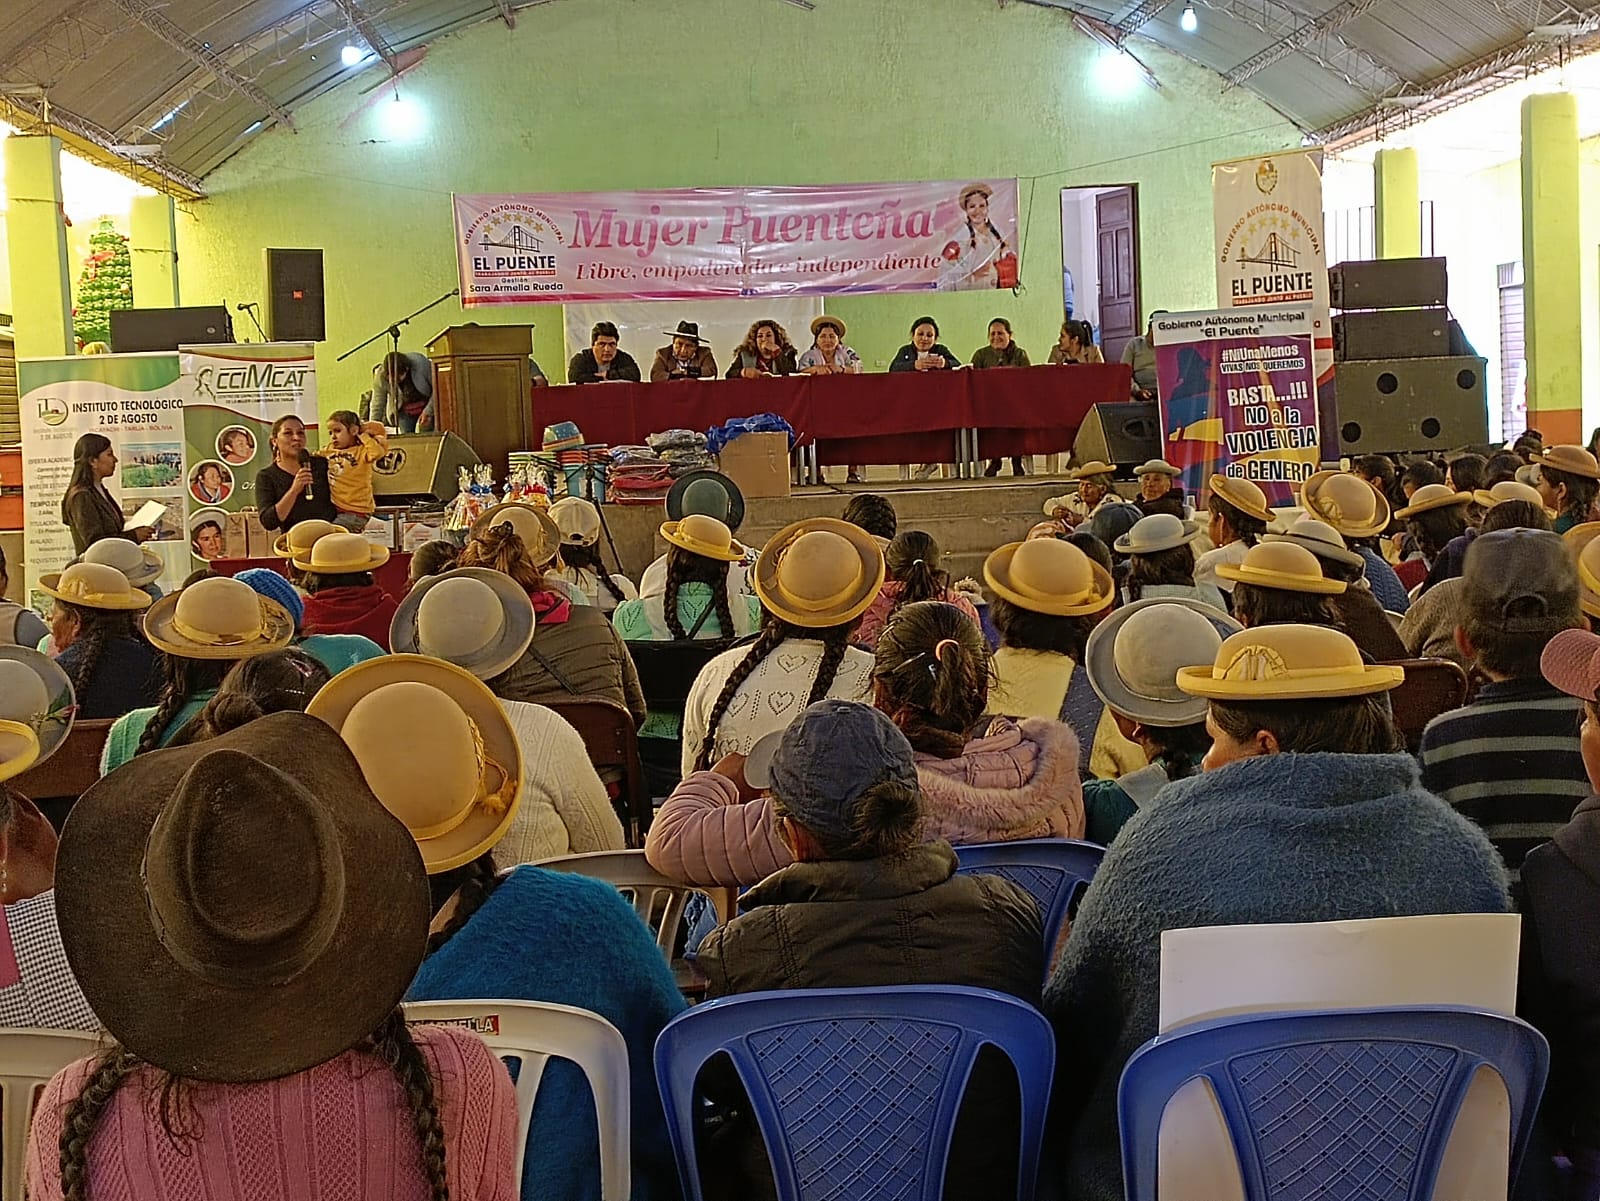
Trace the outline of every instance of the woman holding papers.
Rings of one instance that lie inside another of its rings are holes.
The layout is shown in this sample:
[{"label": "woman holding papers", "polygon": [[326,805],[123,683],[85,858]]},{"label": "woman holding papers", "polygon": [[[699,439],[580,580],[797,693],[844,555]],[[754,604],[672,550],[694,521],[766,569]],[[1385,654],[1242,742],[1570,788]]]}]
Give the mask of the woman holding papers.
[{"label": "woman holding papers", "polygon": [[108,493],[104,481],[116,472],[118,460],[110,439],[96,433],[85,433],[75,443],[73,471],[61,505],[61,520],[71,529],[75,553],[80,555],[93,543],[104,538],[118,537],[142,543],[152,537],[155,531],[150,525],[124,529],[124,516],[121,505]]}]

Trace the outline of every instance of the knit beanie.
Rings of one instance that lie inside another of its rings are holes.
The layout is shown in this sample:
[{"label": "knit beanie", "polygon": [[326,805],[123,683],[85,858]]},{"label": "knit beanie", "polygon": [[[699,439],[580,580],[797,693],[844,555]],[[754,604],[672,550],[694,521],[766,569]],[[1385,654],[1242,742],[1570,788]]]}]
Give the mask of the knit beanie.
[{"label": "knit beanie", "polygon": [[267,568],[252,568],[238,573],[234,578],[244,583],[258,594],[282,605],[291,614],[297,634],[303,622],[303,601],[301,595],[289,580],[277,572]]}]

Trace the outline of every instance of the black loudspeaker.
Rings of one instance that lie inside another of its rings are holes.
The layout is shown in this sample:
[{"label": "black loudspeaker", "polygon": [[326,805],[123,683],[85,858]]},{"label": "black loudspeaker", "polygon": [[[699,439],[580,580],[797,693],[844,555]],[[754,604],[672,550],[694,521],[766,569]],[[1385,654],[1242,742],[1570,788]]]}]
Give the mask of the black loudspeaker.
[{"label": "black loudspeaker", "polygon": [[1358,360],[1402,359],[1445,356],[1451,353],[1450,321],[1447,308],[1419,308],[1337,313],[1332,318],[1335,361]]},{"label": "black loudspeaker", "polygon": [[1440,307],[1447,305],[1447,279],[1446,260],[1441,257],[1354,261],[1337,264],[1329,269],[1331,307],[1338,309],[1382,309]]},{"label": "black loudspeaker", "polygon": [[1161,439],[1156,402],[1130,401],[1129,402],[1094,404],[1078,431],[1073,447],[1074,462],[1081,464],[1096,460],[1119,466],[1136,466],[1161,455]]},{"label": "black loudspeaker", "polygon": [[1445,450],[1489,441],[1484,359],[1464,356],[1414,359],[1349,360],[1336,364],[1335,389],[1340,426],[1340,453],[1347,455]]},{"label": "black loudspeaker", "polygon": [[321,341],[326,338],[323,265],[323,252],[319,250],[285,249],[267,248],[265,252],[267,280],[266,331],[272,341]]},{"label": "black loudspeaker", "polygon": [[468,444],[453,432],[390,436],[388,453],[374,465],[373,488],[379,505],[407,505],[421,501],[448,502],[458,494],[457,470],[463,466],[470,468],[479,464],[481,460]]},{"label": "black loudspeaker", "polygon": [[225,306],[199,306],[193,307],[112,310],[109,314],[112,350],[117,353],[176,350],[180,345],[227,343],[233,342],[233,329]]}]

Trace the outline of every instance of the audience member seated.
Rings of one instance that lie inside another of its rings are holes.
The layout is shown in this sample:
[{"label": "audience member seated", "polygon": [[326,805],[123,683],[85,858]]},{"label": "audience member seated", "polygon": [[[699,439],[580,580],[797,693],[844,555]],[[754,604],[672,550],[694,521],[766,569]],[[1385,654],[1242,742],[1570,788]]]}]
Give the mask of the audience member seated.
[{"label": "audience member seated", "polygon": [[305,554],[297,554],[290,562],[302,574],[301,585],[307,595],[303,605],[302,628],[307,635],[362,635],[388,651],[388,634],[397,603],[374,579],[371,572],[388,561],[389,551],[358,534],[340,532],[319,537]]},{"label": "audience member seated", "polygon": [[1487,462],[1485,456],[1473,453],[1457,454],[1448,462],[1445,475],[1445,484],[1453,492],[1465,492],[1470,495],[1480,488],[1486,487],[1484,481],[1485,469]]},{"label": "audience member seated", "polygon": [[1391,525],[1392,513],[1389,502],[1357,475],[1329,470],[1315,473],[1305,481],[1300,496],[1305,515],[1327,523],[1342,536],[1350,549],[1361,555],[1366,564],[1366,578],[1375,597],[1385,610],[1403,615],[1409,605],[1409,598],[1395,573],[1376,546],[1376,540]]},{"label": "audience member seated", "polygon": [[1216,570],[1223,564],[1239,564],[1265,532],[1274,515],[1261,489],[1251,481],[1214,474],[1209,478],[1208,519],[1208,536],[1214,547],[1197,558],[1195,573],[1195,584],[1210,584],[1225,593],[1232,593],[1233,582],[1220,576]]},{"label": "audience member seated", "polygon": [[164,681],[155,707],[135,709],[116,720],[109,733],[101,764],[103,775],[114,771],[134,757],[166,746],[214,695],[224,675],[235,662],[289,646],[294,634],[294,623],[286,608],[234,579],[213,576],[200,579],[155,603],[146,614],[143,633],[163,655]]},{"label": "audience member seated", "polygon": [[1345,583],[1325,577],[1316,557],[1304,547],[1282,541],[1263,542],[1250,550],[1239,564],[1223,564],[1217,569],[1221,577],[1234,583],[1232,598],[1233,615],[1244,628],[1276,624],[1322,625],[1337,629],[1337,619],[1330,598],[1347,590]]},{"label": "audience member seated", "polygon": [[[1513,480],[1497,482],[1490,489],[1474,492],[1473,507],[1481,513],[1478,522],[1447,543],[1435,560],[1421,591],[1424,595],[1438,584],[1461,575],[1467,550],[1472,540],[1491,525],[1489,514],[1502,505],[1512,505],[1510,513],[1501,515],[1495,528],[1510,528],[1517,526],[1549,530],[1557,511],[1546,506],[1538,489]],[[1528,510],[1536,510],[1541,516],[1529,518]]]},{"label": "audience member seated", "polygon": [[1192,599],[1226,614],[1227,605],[1219,589],[1212,585],[1199,585],[1194,582],[1195,558],[1192,544],[1201,532],[1196,524],[1163,511],[1140,519],[1113,544],[1116,551],[1129,557],[1121,593],[1124,605],[1144,599],[1169,598]]},{"label": "audience member seated", "polygon": [[1558,537],[1545,531],[1505,530],[1479,536],[1469,550],[1460,593],[1461,619],[1455,635],[1461,650],[1487,679],[1470,704],[1432,719],[1424,732],[1419,754],[1424,786],[1483,827],[1515,877],[1528,850],[1548,840],[1589,794],[1579,740],[1582,704],[1543,679],[1539,667],[1545,645],[1562,630],[1582,626],[1578,568]]},{"label": "audience member seated", "polygon": [[841,519],[864,530],[878,542],[880,549],[886,549],[889,542],[896,536],[898,525],[896,512],[891,501],[882,495],[871,493],[859,493],[852,496],[841,515]]},{"label": "audience member seated", "polygon": [[1515,481],[1517,471],[1525,464],[1520,455],[1508,449],[1503,449],[1490,455],[1485,463],[1483,488],[1492,490],[1495,485],[1502,482]]},{"label": "audience member seated", "polygon": [[1123,503],[1114,490],[1114,466],[1097,460],[1079,466],[1068,473],[1068,478],[1078,481],[1078,490],[1047,499],[1042,506],[1046,516],[1074,527],[1091,518],[1102,505]]},{"label": "audience member seated", "polygon": [[886,578],[883,588],[864,615],[855,643],[870,651],[875,649],[879,635],[896,612],[905,606],[921,601],[936,600],[953,605],[964,612],[976,626],[981,626],[977,609],[967,597],[954,589],[948,572],[942,569],[940,548],[931,535],[919,530],[910,530],[896,534],[885,550]]},{"label": "audience member seated", "polygon": [[49,633],[43,621],[36,612],[6,597],[10,584],[4,548],[0,546],[0,645],[19,645],[37,649]]},{"label": "audience member seated", "polygon": [[1211,664],[1187,667],[1177,675],[1180,690],[1210,700],[1207,727],[1213,739],[1199,776],[1175,782],[1129,820],[1092,881],[1045,994],[1045,1009],[1057,1032],[1057,1093],[1052,1099],[1065,1152],[1064,1195],[1095,1201],[1120,1201],[1123,1195],[1116,1110],[1117,1081],[1131,1052],[1156,1033],[1161,935],[1166,929],[1247,923],[1294,923],[1457,912],[1504,912],[1508,907],[1504,866],[1480,830],[1423,789],[1392,720],[1386,692],[1402,683],[1402,668],[1366,665],[1347,636],[1323,627],[1271,626],[1241,631],[1222,641]]},{"label": "audience member seated", "polygon": [[1269,533],[1263,536],[1263,543],[1286,542],[1301,546],[1315,556],[1322,573],[1327,579],[1345,583],[1345,591],[1327,597],[1339,627],[1353,639],[1364,654],[1376,662],[1408,658],[1408,652],[1393,623],[1373,596],[1366,581],[1366,563],[1360,555],[1347,549],[1341,535],[1326,523],[1310,518],[1300,518],[1283,533]]},{"label": "audience member seated", "polygon": [[1545,505],[1556,513],[1552,527],[1555,533],[1562,534],[1575,525],[1600,519],[1600,506],[1596,503],[1600,492],[1600,465],[1589,451],[1579,446],[1560,445],[1531,456],[1534,463],[1538,464],[1538,489]]},{"label": "audience member seated", "polygon": [[[741,491],[732,479],[716,471],[703,470],[686,473],[675,482],[666,499],[666,516],[668,521],[681,521],[692,515],[708,516],[727,526],[732,534],[737,534],[744,518],[745,504]],[[652,562],[640,576],[639,593],[640,597],[664,595],[669,556],[665,553]],[[729,562],[726,566],[728,591],[730,595],[751,594],[745,562]]]},{"label": "audience member seated", "polygon": [[[28,1195],[45,1201],[113,1195],[135,1179],[143,1196],[237,1199],[301,1194],[309,1187],[393,1198],[509,1201],[516,1106],[510,1076],[477,1036],[453,1027],[408,1028],[398,1005],[421,962],[429,921],[429,891],[421,857],[403,825],[382,808],[334,730],[302,713],[263,717],[210,742],[148,754],[99,782],[80,799],[59,849],[56,903],[68,963],[114,1043],[105,1053],[77,1061],[53,1077],[38,1103],[27,1160]],[[310,1113],[337,1115],[349,1137],[331,1138]]]},{"label": "audience member seated", "polygon": [[934,317],[926,316],[915,319],[910,330],[911,341],[900,348],[888,367],[890,372],[945,370],[958,368],[961,364],[959,358],[939,341],[939,329]]},{"label": "audience member seated", "polygon": [[1151,459],[1135,468],[1134,473],[1140,485],[1140,495],[1134,502],[1144,514],[1168,513],[1181,519],[1188,519],[1190,515],[1182,487],[1176,482],[1182,474],[1180,469],[1162,459]]},{"label": "audience member seated", "polygon": [[799,357],[798,368],[802,374],[830,374],[859,373],[862,369],[862,362],[858,353],[843,342],[848,328],[840,317],[823,313],[809,323],[814,343]]},{"label": "audience member seated", "polygon": [[787,376],[797,372],[797,352],[783,327],[771,319],[762,319],[753,324],[735,351],[726,373],[726,378],[756,379],[765,376]]},{"label": "audience member seated", "polygon": [[168,746],[183,746],[212,739],[273,712],[304,712],[312,697],[333,677],[327,667],[305,649],[291,647],[238,661],[227,671],[216,692],[203,708],[172,737]]},{"label": "audience member seated", "polygon": [[629,712],[637,726],[646,719],[646,707],[637,672],[628,651],[606,616],[593,606],[574,606],[565,593],[549,589],[544,572],[557,553],[561,535],[546,513],[530,506],[511,503],[493,507],[480,518],[458,560],[459,566],[495,569],[515,580],[531,600],[537,621],[532,643],[509,669],[488,681],[491,690],[504,699],[540,703],[586,697],[608,700]]},{"label": "audience member seated", "polygon": [[1396,465],[1393,459],[1383,454],[1371,454],[1356,457],[1351,460],[1351,473],[1366,482],[1380,500],[1389,506],[1391,510],[1404,506],[1406,499],[1400,487]]},{"label": "audience member seated", "polygon": [[1179,691],[1175,682],[1178,669],[1213,658],[1223,639],[1240,630],[1240,624],[1210,606],[1190,599],[1153,599],[1133,602],[1105,618],[1089,637],[1084,661],[1089,682],[1110,711],[1123,737],[1143,749],[1149,765],[1115,779],[1090,780],[1083,785],[1087,840],[1108,846],[1126,822],[1172,781],[1195,775],[1211,740],[1204,723],[1206,701]]},{"label": "audience member seated", "polygon": [[295,625],[296,632],[293,643],[321,662],[331,674],[336,674],[357,663],[386,654],[382,646],[362,634],[324,634],[305,635],[300,632],[304,621],[304,597],[284,576],[273,570],[265,568],[251,568],[232,577],[245,584],[258,594],[279,603],[289,614]]},{"label": "audience member seated", "polygon": [[637,596],[639,592],[625,575],[609,573],[600,551],[601,517],[595,505],[583,498],[568,496],[550,506],[549,515],[559,530],[561,542],[557,569],[551,575],[565,585],[569,596],[575,604],[594,606],[609,614],[620,604]]},{"label": "audience member seated", "polygon": [[708,341],[698,334],[698,323],[680,320],[675,331],[666,331],[672,343],[656,350],[650,376],[652,383],[680,379],[716,379],[718,370],[716,362]]},{"label": "audience member seated", "polygon": [[60,573],[42,575],[38,589],[54,599],[50,620],[50,637],[60,666],[72,680],[81,719],[119,718],[133,710],[156,703],[161,690],[163,667],[160,656],[142,636],[134,615],[152,604],[149,594],[134,588],[121,572],[101,564],[81,562]]},{"label": "audience member seated", "polygon": [[601,320],[592,327],[590,348],[579,352],[572,357],[568,369],[568,382],[574,384],[584,384],[621,381],[638,383],[642,380],[638,363],[628,354],[619,349],[619,334],[615,323]]},{"label": "audience member seated", "polygon": [[421,544],[412,554],[408,569],[407,593],[420,581],[427,576],[441,574],[454,568],[461,549],[455,543],[442,539],[432,539]]},{"label": "audience member seated", "polygon": [[1467,532],[1467,509],[1473,498],[1471,493],[1451,491],[1445,484],[1426,484],[1415,490],[1407,507],[1395,511],[1395,517],[1405,522],[1405,532],[1408,551],[1420,557],[1426,571],[1430,573],[1447,545]]},{"label": "audience member seated", "polygon": [[153,600],[160,599],[162,592],[155,582],[166,568],[160,556],[149,546],[137,544],[123,538],[107,538],[93,544],[78,557],[70,561],[69,566],[78,562],[95,563],[111,567],[122,573],[134,588],[147,592]]},{"label": "audience member seated", "polygon": [[1124,344],[1120,361],[1132,368],[1131,399],[1137,401],[1153,401],[1157,399],[1158,376],[1154,343],[1154,322],[1157,317],[1166,314],[1167,310],[1153,310],[1147,319],[1147,327],[1143,334],[1137,335]]},{"label": "audience member seated", "polygon": [[[1444,472],[1432,462],[1426,459],[1419,459],[1406,466],[1399,476],[1399,483],[1402,495],[1408,504],[1414,497],[1415,493],[1423,487],[1442,486],[1444,481]],[[1397,506],[1395,516],[1399,515]]]},{"label": "audience member seated", "polygon": [[825,698],[862,699],[867,695],[872,663],[870,654],[850,645],[863,614],[881,589],[885,571],[883,557],[874,538],[855,524],[828,518],[814,518],[791,524],[773,535],[761,552],[754,571],[754,586],[767,615],[760,636],[748,647],[734,647],[708,662],[692,685],[684,710],[682,774],[706,769],[732,751],[745,754],[761,736],[784,727],[807,706]]},{"label": "audience member seated", "polygon": [[1141,751],[1122,737],[1113,718],[1089,686],[1082,666],[1086,642],[1096,620],[1113,602],[1115,589],[1109,572],[1070,543],[1057,540],[1036,540],[1004,546],[991,553],[984,564],[984,578],[994,596],[989,613],[1002,638],[993,658],[994,679],[987,710],[996,715],[1044,718],[1065,722],[1076,732],[1081,777],[1116,777],[1146,765]]}]

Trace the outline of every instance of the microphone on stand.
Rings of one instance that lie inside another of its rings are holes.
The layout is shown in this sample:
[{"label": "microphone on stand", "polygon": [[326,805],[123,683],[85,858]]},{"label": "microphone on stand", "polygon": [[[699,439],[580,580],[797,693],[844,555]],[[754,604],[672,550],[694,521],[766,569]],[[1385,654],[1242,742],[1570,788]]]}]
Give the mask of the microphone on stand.
[{"label": "microphone on stand", "polygon": [[[312,456],[308,450],[301,448],[298,455],[300,467],[309,469],[312,462]],[[308,483],[304,494],[305,500],[314,500],[313,487]]]}]

